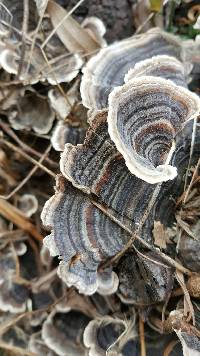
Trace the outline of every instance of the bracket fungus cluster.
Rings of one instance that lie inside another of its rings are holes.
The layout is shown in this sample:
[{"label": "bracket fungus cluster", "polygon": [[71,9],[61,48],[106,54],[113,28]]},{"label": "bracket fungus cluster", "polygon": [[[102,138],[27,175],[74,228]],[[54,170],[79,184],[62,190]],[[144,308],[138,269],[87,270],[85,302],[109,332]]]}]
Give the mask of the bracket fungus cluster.
[{"label": "bracket fungus cluster", "polygon": [[[0,8],[0,199],[0,350],[17,355],[66,356],[162,356],[200,355],[200,259],[199,255],[200,241],[200,158],[200,89],[198,81],[199,55],[199,38],[184,40],[175,22],[169,23],[170,2],[136,0],[135,9],[141,13],[147,5],[149,17],[141,24],[147,13],[138,16],[136,35],[108,44],[114,17],[119,39],[128,31],[119,34],[120,22],[125,26],[124,9],[132,8],[132,1],[96,1],[58,0],[1,0]],[[106,27],[101,20],[101,9],[105,9],[106,17],[112,4],[113,9]],[[193,6],[193,24],[198,27],[197,15],[198,5]],[[184,7],[189,8],[194,5],[186,1]],[[157,23],[162,28],[150,28]]]},{"label": "bracket fungus cluster", "polygon": [[[42,214],[43,224],[53,231],[43,242],[53,256],[60,255],[59,276],[70,286],[75,285],[81,293],[92,295],[96,291],[102,292],[101,281],[103,275],[104,285],[103,295],[113,293],[119,284],[121,291],[127,288],[133,289],[126,293],[127,300],[134,299],[134,287],[130,287],[128,273],[122,267],[124,262],[119,262],[118,273],[113,275],[112,268],[106,271],[103,266],[106,261],[120,253],[129,241],[132,233],[137,233],[143,241],[152,243],[153,239],[152,233],[154,220],[159,220],[167,227],[173,224],[175,206],[168,197],[169,193],[176,200],[183,186],[182,181],[189,157],[190,143],[186,144],[192,130],[190,122],[198,117],[200,110],[200,100],[198,96],[187,89],[186,76],[181,60],[181,44],[171,36],[154,29],[146,34],[116,43],[107,47],[91,58],[84,69],[81,85],[81,93],[83,104],[89,108],[89,126],[85,141],[80,145],[66,144],[60,160],[60,168],[63,175],[57,178],[56,194],[45,204]],[[160,262],[156,263],[161,267],[155,266],[155,275],[160,274],[160,278],[153,288],[152,297],[147,298],[149,304],[166,299],[166,293],[171,289],[170,282],[174,272]],[[133,258],[133,281],[135,263],[154,265],[148,255],[142,256]],[[198,144],[194,150],[193,160],[198,155],[199,149]],[[145,285],[143,288],[142,298],[145,304]],[[160,290],[156,296],[156,286],[160,285]],[[152,276],[153,281],[157,278]]]}]

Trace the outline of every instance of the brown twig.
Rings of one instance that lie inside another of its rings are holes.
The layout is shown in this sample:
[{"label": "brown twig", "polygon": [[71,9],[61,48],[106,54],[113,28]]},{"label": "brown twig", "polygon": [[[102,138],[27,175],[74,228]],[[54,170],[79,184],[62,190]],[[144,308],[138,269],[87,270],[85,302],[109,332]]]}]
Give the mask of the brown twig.
[{"label": "brown twig", "polygon": [[[22,148],[27,152],[33,154],[39,158],[41,158],[42,154],[26,144],[22,141],[20,139],[15,133],[9,126],[8,124],[4,123],[0,120],[0,126],[3,130],[7,134]],[[45,161],[51,165],[51,166],[56,167],[57,167],[57,163],[53,161],[48,157],[45,157],[44,160]]]},{"label": "brown twig", "polygon": [[146,349],[145,340],[144,327],[144,323],[141,317],[139,317],[139,328],[140,344],[141,356],[146,356]]},{"label": "brown twig", "polygon": [[23,215],[20,210],[19,210],[8,202],[3,199],[0,198],[0,214],[5,218],[13,223],[23,230],[27,232],[37,240],[42,242],[43,238],[43,237],[39,232],[35,226],[30,221],[30,220]]},{"label": "brown twig", "polygon": [[[24,186],[31,177],[39,168],[39,167],[35,165],[30,171],[24,179],[18,184],[16,188],[11,191],[7,196],[4,196],[0,195],[0,198],[7,200],[9,199],[18,191]],[[51,144],[50,144],[45,151],[38,162],[38,163],[42,163],[46,156],[49,152],[51,148]]]},{"label": "brown twig", "polygon": [[190,191],[196,177],[200,164],[200,157],[199,159],[196,166],[194,171],[193,174],[192,178],[188,187],[185,194],[183,202],[185,204],[186,202]]},{"label": "brown twig", "polygon": [[181,341],[177,340],[172,340],[167,346],[164,351],[163,354],[163,356],[170,356],[172,351],[173,351],[173,348]]},{"label": "brown twig", "polygon": [[20,77],[22,70],[24,62],[26,50],[26,35],[28,31],[29,10],[29,0],[23,0],[23,15],[22,32],[22,43],[21,52],[21,56],[18,69],[17,78],[18,79],[20,79]]},{"label": "brown twig", "polygon": [[55,179],[56,175],[53,171],[49,169],[45,166],[37,161],[19,148],[13,144],[9,142],[4,139],[0,139],[0,142],[4,143],[4,144],[12,150],[17,152],[23,157],[32,163],[37,166]]}]

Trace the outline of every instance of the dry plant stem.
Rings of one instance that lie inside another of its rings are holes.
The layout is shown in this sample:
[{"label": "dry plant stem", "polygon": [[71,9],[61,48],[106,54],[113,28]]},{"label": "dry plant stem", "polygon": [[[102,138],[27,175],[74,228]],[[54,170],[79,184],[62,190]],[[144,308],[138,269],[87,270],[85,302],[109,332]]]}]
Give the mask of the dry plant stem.
[{"label": "dry plant stem", "polygon": [[56,174],[45,166],[40,163],[33,158],[31,157],[19,148],[13,144],[9,142],[4,139],[0,139],[0,142],[4,143],[5,145],[14,151],[18,152],[20,155],[40,168],[48,174],[54,178],[56,177]]},{"label": "dry plant stem", "polygon": [[26,70],[25,74],[27,74],[29,72],[31,61],[31,59],[35,45],[37,36],[41,26],[42,22],[45,12],[46,8],[45,10],[45,7],[41,15],[40,16],[37,26],[37,27],[34,34],[31,45],[30,53],[28,61]]},{"label": "dry plant stem", "polygon": [[33,238],[29,238],[27,241],[27,242],[30,246],[34,253],[36,258],[36,262],[38,269],[38,271],[41,275],[43,271],[42,263],[41,262],[39,249],[38,245],[34,240]]},{"label": "dry plant stem", "polygon": [[32,287],[33,288],[37,288],[54,278],[57,274],[57,267],[51,271],[43,276],[39,278],[35,281],[31,283]]},{"label": "dry plant stem", "polygon": [[29,10],[29,0],[23,0],[23,15],[22,32],[22,41],[21,56],[18,69],[17,78],[18,79],[19,79],[21,74],[24,62],[25,55],[26,51],[26,35],[28,31]]},{"label": "dry plant stem", "polygon": [[43,43],[41,47],[41,49],[43,49],[52,37],[56,32],[57,30],[64,22],[71,14],[72,16],[72,14],[81,4],[82,2],[83,4],[84,0],[80,0],[64,17],[60,22],[52,31]]},{"label": "dry plant stem", "polygon": [[[26,144],[22,141],[19,138],[9,126],[9,125],[0,121],[0,126],[6,133],[7,134],[22,148],[26,151],[31,153],[38,157],[40,159],[42,154]],[[45,161],[49,163],[51,165],[55,167],[57,167],[57,164],[49,158],[47,157],[45,157],[44,160]]]},{"label": "dry plant stem", "polygon": [[186,202],[190,191],[196,177],[200,164],[200,157],[195,168],[195,171],[194,169],[193,175],[187,190],[186,191],[185,196],[183,202],[184,205]]},{"label": "dry plant stem", "polygon": [[67,103],[70,107],[72,110],[72,106],[67,96],[62,87],[57,81],[56,74],[55,76],[54,69],[52,67],[50,62],[49,61],[43,48],[41,48],[41,51],[44,58],[50,70],[50,74],[51,72],[53,76],[55,81],[56,81],[56,85],[57,85],[61,94],[62,94],[65,99]]},{"label": "dry plant stem", "polygon": [[[192,317],[193,325],[195,325],[195,315],[193,306],[191,300],[190,295],[186,286],[183,274],[179,271],[176,270],[175,275],[178,282],[183,291],[184,295],[184,316],[187,317],[186,321],[189,322]],[[189,313],[188,317],[187,314],[187,313]]]},{"label": "dry plant stem", "polygon": [[141,317],[139,317],[139,330],[140,340],[140,344],[141,356],[146,356],[146,351],[145,340],[144,327],[144,323]]},{"label": "dry plant stem", "polygon": [[41,241],[43,240],[43,236],[39,233],[36,227],[24,216],[23,215],[20,210],[19,210],[8,202],[3,199],[0,198],[0,214],[6,219],[10,221],[14,224],[16,225],[23,230],[27,232],[36,239],[36,240]]},{"label": "dry plant stem", "polygon": [[155,16],[155,13],[153,12],[151,13],[150,13],[146,20],[139,26],[135,33],[135,34],[139,34],[147,23]]},{"label": "dry plant stem", "polygon": [[170,342],[165,349],[163,353],[163,356],[170,356],[170,355],[174,348],[180,341],[178,340],[174,340]]},{"label": "dry plant stem", "polygon": [[[9,199],[18,191],[24,186],[31,177],[39,168],[38,166],[34,166],[28,174],[15,189],[10,192],[7,196],[1,196],[0,194],[0,198],[7,200]],[[42,156],[38,162],[38,163],[42,163],[46,156],[49,152],[52,146],[51,147],[51,143],[47,148]]]},{"label": "dry plant stem", "polygon": [[13,355],[31,356],[36,356],[36,354],[26,350],[27,349],[25,349],[18,347],[12,345],[4,342],[0,340],[0,348],[13,352]]},{"label": "dry plant stem", "polygon": [[190,156],[187,169],[185,178],[184,191],[186,191],[189,170],[191,166],[191,163],[194,147],[196,135],[197,119],[196,117],[193,122],[193,128],[191,142],[190,152]]},{"label": "dry plant stem", "polygon": [[[0,233],[0,239],[7,239],[7,237],[13,237],[13,238],[18,236],[18,235],[22,234],[22,231],[24,230],[18,229],[10,231],[4,231]],[[22,241],[26,240],[26,238],[24,235],[22,238],[22,236],[18,238]]]}]

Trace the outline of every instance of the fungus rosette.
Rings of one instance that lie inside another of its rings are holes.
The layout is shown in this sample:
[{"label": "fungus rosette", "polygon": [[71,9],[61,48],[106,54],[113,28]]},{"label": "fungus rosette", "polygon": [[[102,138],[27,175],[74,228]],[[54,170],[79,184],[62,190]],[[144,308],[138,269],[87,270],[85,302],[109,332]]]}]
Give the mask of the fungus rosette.
[{"label": "fungus rosette", "polygon": [[[110,271],[97,272],[101,263],[113,256],[122,249],[130,238],[130,234],[123,229],[96,207],[90,199],[91,195],[102,202],[113,218],[129,231],[137,231],[139,224],[148,207],[157,185],[148,184],[130,173],[122,156],[118,153],[114,144],[110,139],[107,129],[106,113],[98,114],[87,134],[84,144],[76,146],[67,143],[61,159],[61,171],[72,182],[73,186],[62,177],[58,177],[58,181],[56,194],[45,204],[42,215],[43,223],[52,230],[51,235],[47,236],[44,241],[45,245],[53,256],[60,255],[62,260],[59,267],[59,275],[69,286],[74,285],[83,293],[92,294],[96,291],[106,294],[114,292],[118,284],[118,277]],[[145,240],[152,243],[153,239],[152,232],[154,220],[158,220],[167,227],[172,225],[174,221],[175,204],[177,197],[181,195],[184,183],[183,179],[190,155],[190,146],[192,130],[192,125],[189,123],[178,137],[176,150],[172,158],[172,163],[176,165],[179,173],[174,180],[163,183],[160,191],[147,219],[138,234]],[[194,148],[192,164],[197,161],[200,150],[198,142]],[[198,138],[199,133],[197,129]]]},{"label": "fungus rosette", "polygon": [[[176,199],[183,193],[184,175],[189,163],[192,131],[192,119],[197,118],[200,111],[200,99],[186,88],[183,66],[177,59],[164,56],[157,56],[134,67],[135,63],[141,58],[141,52],[148,54],[146,58],[156,54],[154,49],[158,48],[167,55],[180,55],[180,47],[176,46],[172,37],[152,31],[151,36],[155,39],[155,43],[147,37],[140,46],[137,38],[122,42],[119,52],[119,64],[123,70],[123,81],[112,82],[114,65],[106,72],[100,70],[98,66],[92,72],[90,87],[93,91],[92,106],[87,104],[83,95],[86,91],[84,74],[81,88],[83,103],[94,110],[84,143],[78,145],[66,144],[60,160],[60,168],[63,176],[58,176],[56,193],[45,205],[42,215],[43,224],[51,229],[51,234],[44,241],[52,256],[60,256],[61,260],[58,273],[68,286],[76,286],[81,293],[91,295],[97,291],[103,294],[115,293],[119,283],[120,292],[129,300],[143,304],[152,304],[164,300],[171,286],[170,282],[173,271],[158,261],[159,268],[148,256],[135,256],[133,268],[139,263],[147,269],[155,268],[148,276],[154,280],[157,273],[162,273],[162,286],[156,295],[156,288],[160,282],[159,277],[153,284],[149,295],[145,294],[148,287],[142,274],[141,293],[144,298],[135,295],[136,284],[131,291],[123,289],[131,288],[128,281],[134,278],[129,272],[126,266],[120,269],[121,260],[115,274],[111,268],[103,269],[104,263],[123,249],[134,232],[147,243],[153,243],[152,232],[155,220],[161,222],[166,227],[172,226],[175,219]],[[95,112],[100,106],[96,105],[96,96],[101,84],[97,78],[101,71],[111,84],[104,92],[106,96],[106,103],[109,94],[109,105],[107,109]],[[194,146],[191,164],[197,164],[200,148],[197,140]],[[114,86],[123,84],[124,76],[131,67],[127,64],[130,58],[135,58],[132,62],[133,70],[126,75],[126,83],[110,92]],[[106,48],[102,60],[102,67],[113,46],[119,49],[117,43]],[[130,57],[120,50],[130,44]],[[96,57],[89,61],[85,72],[96,62]],[[102,57],[102,50],[97,56]],[[199,138],[199,128],[196,134]]]}]

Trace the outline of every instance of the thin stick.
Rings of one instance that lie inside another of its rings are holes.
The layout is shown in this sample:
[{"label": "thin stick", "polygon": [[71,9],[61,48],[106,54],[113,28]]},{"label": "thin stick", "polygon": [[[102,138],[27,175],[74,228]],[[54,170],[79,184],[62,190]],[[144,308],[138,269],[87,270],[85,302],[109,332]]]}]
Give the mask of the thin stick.
[{"label": "thin stick", "polygon": [[146,356],[146,349],[145,340],[144,327],[144,323],[141,317],[139,317],[139,328],[140,342],[141,352],[141,356]]},{"label": "thin stick", "polygon": [[180,341],[178,340],[172,340],[167,346],[164,351],[163,354],[163,356],[170,356],[170,355],[174,348]]},{"label": "thin stick", "polygon": [[[0,121],[0,126],[6,133],[7,134],[22,148],[26,151],[31,153],[38,157],[39,158],[41,158],[41,153],[37,151],[31,147],[26,144],[22,141],[20,139],[16,134],[9,126],[9,125]],[[47,157],[46,157],[43,159],[51,165],[55,167],[57,167],[57,164],[49,158]]]},{"label": "thin stick", "polygon": [[194,149],[194,147],[196,135],[197,118],[195,118],[193,122],[193,128],[191,142],[190,152],[190,156],[187,169],[185,179],[184,188],[184,192],[186,189],[188,178],[188,176],[189,170],[191,166],[191,162]]},{"label": "thin stick", "polygon": [[19,209],[18,209],[3,199],[0,199],[0,214],[6,219],[10,221],[16,225],[22,230],[27,232],[32,236],[38,241],[42,241],[43,240],[43,236],[39,233],[35,225],[32,224],[29,219],[24,216]]},{"label": "thin stick", "polygon": [[[16,237],[20,234],[22,235],[22,230],[20,229],[15,229],[17,230],[8,231],[4,231],[0,233],[0,239],[7,239],[9,237]],[[20,239],[20,240],[24,241],[22,240],[26,240],[26,237],[24,236],[21,236]]]},{"label": "thin stick", "polygon": [[33,288],[37,289],[38,288],[42,285],[46,283],[48,281],[54,278],[57,274],[57,266],[56,268],[52,270],[48,273],[42,276],[35,281],[31,283],[32,287]]},{"label": "thin stick", "polygon": [[26,50],[26,35],[28,31],[29,10],[29,0],[23,0],[23,15],[22,32],[22,43],[21,52],[21,56],[18,69],[17,78],[18,79],[20,79],[20,77],[22,70],[23,67]]},{"label": "thin stick", "polygon": [[[30,171],[28,174],[15,189],[14,189],[6,196],[4,196],[0,195],[0,198],[7,200],[9,199],[24,186],[31,177],[39,168],[39,167],[35,165]],[[45,151],[38,162],[40,163],[44,160],[46,156],[49,152],[52,146],[50,144]]]},{"label": "thin stick", "polygon": [[4,139],[0,139],[0,142],[2,142],[7,146],[14,151],[18,152],[20,155],[32,163],[37,166],[48,174],[54,178],[56,177],[56,174],[45,166],[41,164],[41,163],[37,161],[33,158],[31,157],[19,148],[13,144],[9,142]]},{"label": "thin stick", "polygon": [[194,171],[193,174],[193,175],[187,190],[185,194],[185,196],[183,202],[185,204],[187,200],[188,196],[192,186],[197,174],[199,168],[200,162],[200,157],[199,159],[196,166]]},{"label": "thin stick", "polygon": [[[25,75],[26,74],[29,72],[31,61],[32,56],[36,41],[36,38],[41,26],[43,18],[45,13],[46,8],[45,6],[42,12],[42,14],[40,14],[40,17],[35,31],[34,36],[32,40],[30,52],[28,61],[26,71]],[[48,0],[47,0],[47,4],[48,4]]]},{"label": "thin stick", "polygon": [[55,70],[52,67],[51,63],[49,61],[43,48],[41,48],[41,51],[44,58],[50,70],[50,74],[52,71],[52,74],[61,94],[62,94],[66,101],[68,105],[72,108],[72,106],[67,96],[62,87],[58,82],[55,74]]},{"label": "thin stick", "polygon": [[10,351],[14,353],[14,355],[31,356],[36,356],[36,354],[32,352],[14,345],[10,344],[0,340],[0,348],[3,349]]},{"label": "thin stick", "polygon": [[135,34],[139,34],[147,23],[152,19],[154,19],[152,18],[156,15],[155,14],[154,12],[150,13],[149,15],[146,19],[138,28],[135,33]]}]

